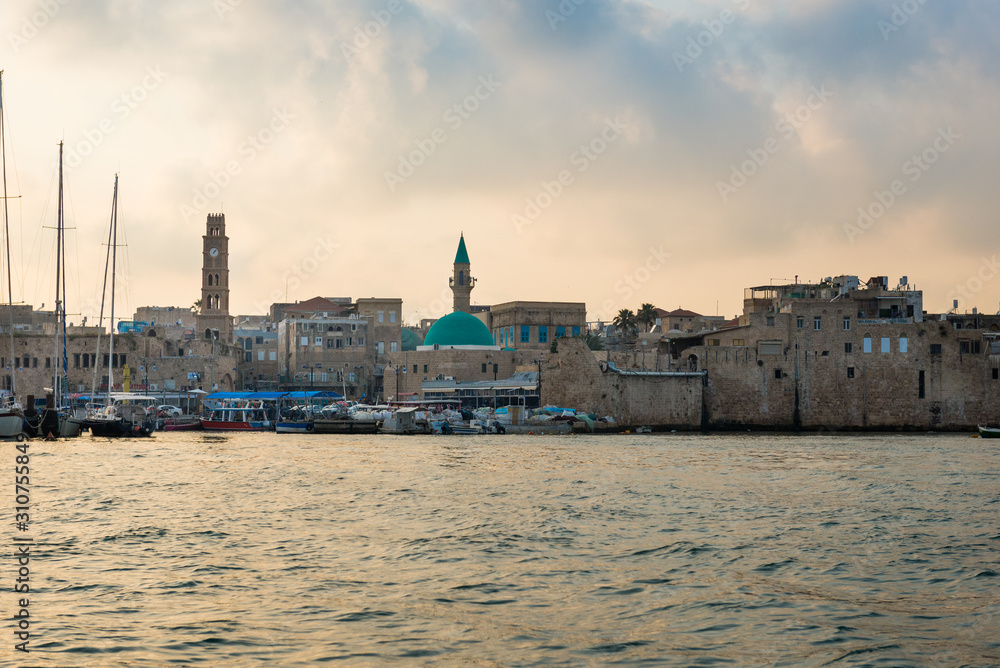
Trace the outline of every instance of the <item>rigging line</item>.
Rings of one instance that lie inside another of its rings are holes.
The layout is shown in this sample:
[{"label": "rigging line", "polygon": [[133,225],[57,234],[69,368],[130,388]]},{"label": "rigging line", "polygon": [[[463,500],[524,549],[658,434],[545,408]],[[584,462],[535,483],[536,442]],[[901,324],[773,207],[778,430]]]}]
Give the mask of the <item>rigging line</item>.
[{"label": "rigging line", "polygon": [[15,351],[14,346],[12,289],[10,283],[9,238],[9,219],[7,193],[6,160],[6,133],[3,126],[5,117],[3,111],[2,70],[0,70],[0,161],[2,165],[3,195],[3,236],[7,250],[6,257],[7,280],[8,286],[8,304],[11,366],[11,384],[10,391],[13,396],[16,392],[16,385],[13,359]]},{"label": "rigging line", "polygon": [[[108,268],[111,260],[112,237],[113,227],[109,225],[106,260],[103,283],[101,287],[101,302],[97,336],[97,352],[95,361],[93,365],[93,374],[91,396],[96,395],[98,373],[101,365],[102,357],[100,351],[100,340],[103,329],[103,322],[106,292]],[[117,204],[117,176],[116,174],[114,194],[112,201],[112,221],[114,218],[114,214]],[[110,374],[109,376],[109,392],[110,390]]]}]

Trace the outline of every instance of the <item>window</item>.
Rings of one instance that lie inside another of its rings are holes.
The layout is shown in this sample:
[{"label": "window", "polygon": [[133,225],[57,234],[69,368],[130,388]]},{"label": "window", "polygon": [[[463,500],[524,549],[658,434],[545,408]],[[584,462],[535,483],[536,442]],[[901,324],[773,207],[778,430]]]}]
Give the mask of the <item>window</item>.
[{"label": "window", "polygon": [[261,345],[265,342],[263,336],[258,336],[256,337],[255,338],[255,343],[259,345]]},{"label": "window", "polygon": [[379,341],[376,345],[377,351],[380,354],[384,354],[385,350],[385,345],[383,341]]},{"label": "window", "polygon": [[51,358],[47,357],[45,359],[45,368],[51,368]]},{"label": "window", "polygon": [[853,352],[853,343],[851,342],[845,342],[844,346],[844,350],[845,354],[849,354]]},{"label": "window", "polygon": [[269,361],[276,361],[276,351],[270,351],[269,354]]},{"label": "window", "polygon": [[263,350],[258,350],[257,353],[258,357],[258,361],[264,361],[265,359],[265,351]]},{"label": "window", "polygon": [[529,326],[521,325],[520,338],[521,343],[528,343],[530,340],[530,330]]},{"label": "window", "polygon": [[354,371],[351,371],[348,376],[348,380],[351,384],[355,382],[355,378],[356,376]]},{"label": "window", "polygon": [[732,345],[735,346],[745,346],[745,339],[733,339]]},{"label": "window", "polygon": [[323,338],[321,337],[315,337],[314,341],[314,345],[316,346],[320,346],[321,347],[323,343]]},{"label": "window", "polygon": [[971,341],[965,340],[960,342],[960,352],[968,354],[979,354],[981,351],[981,341]]},{"label": "window", "polygon": [[360,346],[364,346],[364,337],[358,337],[357,345]]},{"label": "window", "polygon": [[781,379],[782,377],[782,370],[780,369],[775,369],[774,372],[774,378],[777,379]]},{"label": "window", "polygon": [[424,373],[428,373],[428,366],[429,365],[425,364],[423,366],[423,371]]},{"label": "window", "polygon": [[481,371],[482,373],[486,373],[487,371],[487,365],[486,363],[482,363],[481,368],[482,366]]},{"label": "window", "polygon": [[773,316],[767,316],[766,319],[766,326],[774,326],[775,322]]},{"label": "window", "polygon": [[300,337],[300,345],[303,346],[308,346],[309,341],[309,337],[307,336],[302,336],[304,337]]},{"label": "window", "polygon": [[863,339],[863,353],[872,353],[872,341],[870,335],[866,335]]},{"label": "window", "polygon": [[881,337],[880,346],[880,351],[883,353],[889,353],[891,350],[890,337]]},{"label": "window", "polygon": [[796,319],[796,326],[799,330],[804,328],[804,317],[802,316],[797,316]]},{"label": "window", "polygon": [[575,337],[579,337],[581,331],[579,326],[573,326],[572,329],[572,336]]},{"label": "window", "polygon": [[377,314],[377,321],[380,323],[384,322],[384,312],[382,311],[378,311]]},{"label": "window", "polygon": [[92,358],[90,354],[84,353],[82,356],[82,364],[83,368],[89,368],[91,363]]},{"label": "window", "polygon": [[397,352],[398,350],[398,342],[394,341],[393,341],[391,342],[390,343],[390,352]]},{"label": "window", "polygon": [[335,339],[335,348],[338,349],[342,349],[343,347],[343,339],[337,338],[339,339]]},{"label": "window", "polygon": [[546,343],[548,338],[547,326],[538,326],[538,337],[539,343]]},{"label": "window", "polygon": [[389,314],[389,322],[391,323],[395,323],[396,319],[396,314],[394,311],[390,311]]},{"label": "window", "polygon": [[565,336],[565,327],[563,326],[557,326],[556,329],[556,336],[557,338],[561,338]]},{"label": "window", "polygon": [[759,354],[764,355],[776,355],[781,354],[782,344],[780,341],[761,341],[759,344]]},{"label": "window", "polygon": [[353,344],[353,338],[351,337],[347,337],[346,341],[346,345],[348,346],[352,346]]},{"label": "window", "polygon": [[850,330],[851,328],[851,320],[849,316],[845,316],[843,319],[843,329],[846,330]]},{"label": "window", "polygon": [[247,337],[243,343],[244,348],[247,350],[251,350],[253,346],[253,340],[251,337]]},{"label": "window", "polygon": [[716,339],[708,339],[707,341],[707,345],[710,346],[719,346],[720,344],[720,339],[714,338]]},{"label": "window", "polygon": [[931,355],[938,355],[942,354],[942,348],[941,344],[930,344],[930,349],[929,351]]},{"label": "window", "polygon": [[250,351],[245,351],[244,356],[245,362],[249,363],[252,362],[252,352]]},{"label": "window", "polygon": [[995,380],[1000,379],[1000,369],[996,368],[992,368],[992,379]]},{"label": "window", "polygon": [[847,368],[847,378],[852,379],[855,377],[855,367],[851,366],[850,366],[848,367]]},{"label": "window", "polygon": [[908,352],[908,341],[907,337],[903,336],[899,338],[899,352],[904,353]]},{"label": "window", "polygon": [[327,340],[327,347],[328,349],[332,349],[335,347],[337,339],[331,338]]},{"label": "window", "polygon": [[413,369],[413,373],[418,373],[418,365],[416,364],[414,364]]},{"label": "window", "polygon": [[918,375],[918,398],[925,399],[925,374],[924,370],[919,370]]},{"label": "window", "polygon": [[815,316],[814,319],[814,330],[821,330],[821,316]]},{"label": "window", "polygon": [[81,364],[81,354],[79,353],[74,353],[74,368],[80,368]]}]

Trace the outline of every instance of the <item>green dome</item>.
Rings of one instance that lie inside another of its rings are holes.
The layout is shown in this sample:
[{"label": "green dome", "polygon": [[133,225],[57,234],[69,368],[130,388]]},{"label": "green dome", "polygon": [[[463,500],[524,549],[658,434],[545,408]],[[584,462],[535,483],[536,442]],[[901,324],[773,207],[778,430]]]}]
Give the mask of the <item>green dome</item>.
[{"label": "green dome", "polygon": [[404,327],[401,331],[401,347],[402,351],[415,351],[418,345],[422,345],[419,335],[412,330]]},{"label": "green dome", "polygon": [[483,346],[494,346],[493,337],[486,325],[480,320],[468,313],[456,311],[439,319],[432,325],[427,334],[424,341],[424,346],[464,346],[468,345]]}]

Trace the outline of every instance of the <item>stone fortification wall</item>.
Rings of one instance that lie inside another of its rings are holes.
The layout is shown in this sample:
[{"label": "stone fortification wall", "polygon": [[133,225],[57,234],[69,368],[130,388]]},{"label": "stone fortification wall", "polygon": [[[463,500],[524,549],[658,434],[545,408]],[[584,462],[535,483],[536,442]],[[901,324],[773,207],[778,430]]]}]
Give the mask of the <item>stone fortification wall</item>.
[{"label": "stone fortification wall", "polygon": [[601,364],[582,341],[574,339],[560,339],[557,353],[542,365],[542,403],[585,410],[601,416],[610,415],[623,424],[695,429],[701,426],[703,378],[701,374],[664,374],[634,375],[618,373]]},{"label": "stone fortification wall", "polygon": [[[746,343],[736,347],[722,334],[718,345],[697,346],[684,352],[698,357],[698,366],[709,371],[705,405],[710,428],[772,428],[897,430],[967,429],[999,422],[1000,358],[990,355],[981,330],[955,330],[949,323],[940,321],[903,324],[869,324],[852,322],[849,330],[843,329],[839,315],[834,327],[822,330],[806,329],[744,328],[729,335]],[[781,354],[761,354],[760,340],[781,339]],[[870,339],[871,352],[865,352],[865,338]]]}]

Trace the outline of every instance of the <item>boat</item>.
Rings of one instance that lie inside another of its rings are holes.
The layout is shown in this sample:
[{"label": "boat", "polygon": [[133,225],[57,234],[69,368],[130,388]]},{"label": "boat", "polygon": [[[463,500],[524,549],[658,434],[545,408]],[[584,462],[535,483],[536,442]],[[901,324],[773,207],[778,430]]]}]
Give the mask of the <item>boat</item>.
[{"label": "boat", "polygon": [[387,418],[383,422],[378,432],[384,434],[409,435],[423,433],[423,428],[417,425],[416,414],[419,408],[414,406],[400,408],[395,411]]},{"label": "boat", "polygon": [[[113,399],[111,392],[113,385],[113,364],[109,363],[106,398],[103,407],[91,407],[82,423],[84,427],[90,430],[92,436],[109,438],[139,436],[150,436],[155,429],[155,422],[146,410],[147,406],[140,401],[132,401],[131,398],[119,400]],[[107,285],[107,273],[109,262],[111,271],[110,318],[109,352],[108,359],[114,360],[114,317],[117,229],[118,174],[115,178],[109,239],[108,255],[105,268],[105,289]],[[96,385],[98,365],[94,364],[94,384]],[[103,300],[100,317],[103,321]],[[98,354],[100,351],[100,339],[98,335]]]},{"label": "boat", "polygon": [[68,396],[68,360],[65,298],[66,294],[65,248],[64,235],[65,228],[64,215],[63,162],[64,144],[59,141],[59,170],[56,237],[57,242],[55,288],[55,331],[52,397],[51,405],[47,405],[39,422],[37,435],[48,439],[55,435],[64,438],[71,438],[79,436],[84,421],[74,415],[66,400]]},{"label": "boat", "polygon": [[[8,242],[5,249],[6,257],[7,302],[9,319],[7,323],[11,357],[14,350],[13,306],[10,256],[9,247],[9,231],[8,198],[6,176],[6,157],[3,107],[2,72],[0,69],[0,161],[2,165],[3,195],[3,233]],[[16,438],[22,441],[26,435],[26,425],[22,409],[15,398],[16,384],[15,380],[16,364],[12,364],[10,374],[10,390],[2,390],[3,402],[0,406],[0,438]]]},{"label": "boat", "polygon": [[199,430],[203,429],[200,419],[195,417],[187,417],[183,418],[169,418],[163,421],[162,429],[165,431],[182,431]]},{"label": "boat", "polygon": [[986,427],[979,425],[978,427],[979,437],[984,438],[1000,438],[1000,428],[990,427]]},{"label": "boat", "polygon": [[206,408],[206,415],[199,419],[203,429],[214,431],[271,431],[274,426],[262,401],[225,401],[217,405]]}]

